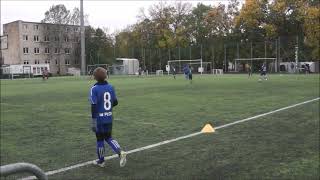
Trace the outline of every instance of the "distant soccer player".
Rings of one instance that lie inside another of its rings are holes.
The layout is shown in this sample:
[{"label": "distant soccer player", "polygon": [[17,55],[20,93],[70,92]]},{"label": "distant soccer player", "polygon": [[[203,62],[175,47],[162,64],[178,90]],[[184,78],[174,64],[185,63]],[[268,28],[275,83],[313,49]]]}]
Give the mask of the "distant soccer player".
[{"label": "distant soccer player", "polygon": [[186,64],[185,64],[183,69],[185,76],[186,79],[189,79],[189,71],[190,73],[189,66]]},{"label": "distant soccer player", "polygon": [[262,79],[267,80],[267,68],[265,63],[263,63],[263,65],[261,67],[260,72],[261,72],[259,81],[262,81]]},{"label": "distant soccer player", "polygon": [[191,84],[192,84],[192,68],[193,67],[189,66],[188,79],[189,79]]},{"label": "distant soccer player", "polygon": [[176,78],[176,71],[175,67],[172,67],[172,73],[175,80]]},{"label": "distant soccer player", "polygon": [[92,130],[95,134],[97,139],[97,150],[98,160],[93,163],[103,168],[105,164],[104,159],[104,151],[105,153],[104,141],[106,141],[115,153],[119,154],[120,160],[120,167],[124,167],[126,163],[126,153],[121,150],[120,146],[117,141],[112,138],[112,119],[113,121],[112,111],[113,107],[118,104],[117,98],[113,86],[106,81],[106,76],[107,76],[105,68],[98,67],[93,71],[93,75],[97,83],[91,87],[90,92],[89,98],[91,103],[92,121]]},{"label": "distant soccer player", "polygon": [[47,69],[46,69],[42,71],[42,76],[43,80],[50,78],[49,77],[49,73]]},{"label": "distant soccer player", "polygon": [[248,65],[248,77],[251,77],[252,75],[252,70],[251,65]]}]

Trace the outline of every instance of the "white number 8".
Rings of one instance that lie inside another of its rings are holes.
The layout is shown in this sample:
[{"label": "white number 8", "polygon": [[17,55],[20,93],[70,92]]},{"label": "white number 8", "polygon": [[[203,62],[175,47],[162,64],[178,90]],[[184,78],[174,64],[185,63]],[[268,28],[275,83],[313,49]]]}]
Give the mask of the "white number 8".
[{"label": "white number 8", "polygon": [[104,95],[104,107],[106,111],[110,110],[111,108],[111,103],[110,99],[111,101],[111,96],[109,92],[105,92]]}]

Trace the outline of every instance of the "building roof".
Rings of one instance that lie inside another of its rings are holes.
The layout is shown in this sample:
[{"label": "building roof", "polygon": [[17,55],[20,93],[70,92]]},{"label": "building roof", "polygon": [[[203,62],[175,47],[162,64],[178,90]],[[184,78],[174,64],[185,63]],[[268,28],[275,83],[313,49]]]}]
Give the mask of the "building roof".
[{"label": "building roof", "polygon": [[[40,24],[55,25],[60,25],[71,26],[75,26],[80,27],[80,25],[76,25],[64,24],[57,24],[49,23],[35,22],[27,21],[19,20],[15,20],[17,21],[13,21],[2,25],[12,24],[10,23],[16,23],[20,21],[23,23],[29,23],[36,24]],[[87,27],[89,26],[84,26]]]},{"label": "building roof", "polygon": [[138,59],[130,58],[116,58],[116,60],[121,61],[138,61]]}]

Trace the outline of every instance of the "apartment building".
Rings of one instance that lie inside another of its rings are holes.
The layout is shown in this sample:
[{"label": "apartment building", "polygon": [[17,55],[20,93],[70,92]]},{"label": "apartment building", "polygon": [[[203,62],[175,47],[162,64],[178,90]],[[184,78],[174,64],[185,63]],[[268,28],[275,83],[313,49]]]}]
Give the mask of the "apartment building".
[{"label": "apartment building", "polygon": [[1,45],[1,65],[26,64],[24,65],[33,64],[49,64],[51,74],[65,74],[68,72],[68,68],[80,68],[80,26],[72,25],[62,25],[45,23],[29,22],[19,20],[12,22],[3,25],[3,33]]}]

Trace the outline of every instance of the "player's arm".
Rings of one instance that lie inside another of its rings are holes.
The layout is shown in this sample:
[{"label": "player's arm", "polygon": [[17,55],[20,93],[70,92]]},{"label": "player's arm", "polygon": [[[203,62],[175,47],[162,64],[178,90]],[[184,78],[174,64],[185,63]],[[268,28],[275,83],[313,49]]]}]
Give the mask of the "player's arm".
[{"label": "player's arm", "polygon": [[118,105],[118,100],[116,98],[113,102],[112,106],[114,107]]},{"label": "player's arm", "polygon": [[91,105],[91,127],[92,131],[96,132],[96,127],[98,114],[97,107],[97,96],[95,92],[94,87],[92,87],[90,91],[90,97],[89,97]]},{"label": "player's arm", "polygon": [[114,107],[118,105],[118,102],[116,94],[114,88],[112,88],[113,95],[114,99],[113,97],[112,107]]},{"label": "player's arm", "polygon": [[96,106],[98,105],[94,104],[91,104],[91,113],[92,119],[96,119],[97,117],[98,112],[97,111],[97,107]]}]

